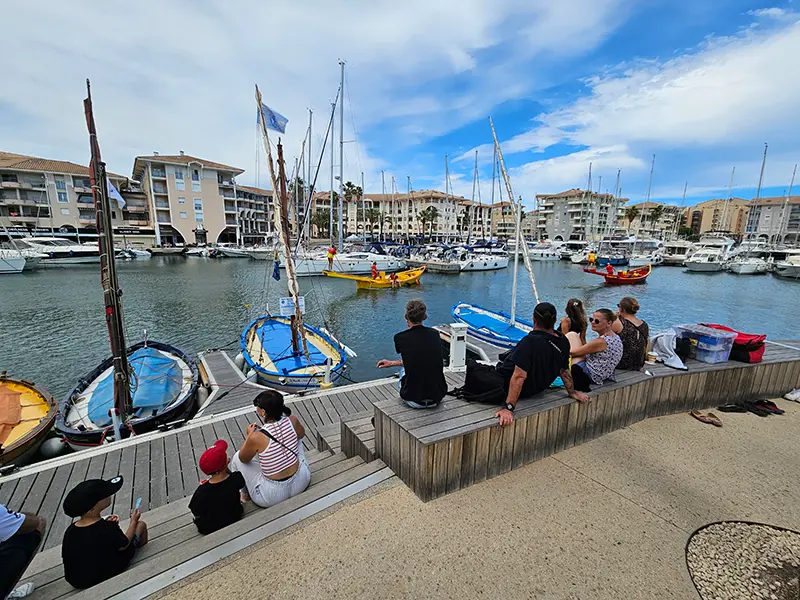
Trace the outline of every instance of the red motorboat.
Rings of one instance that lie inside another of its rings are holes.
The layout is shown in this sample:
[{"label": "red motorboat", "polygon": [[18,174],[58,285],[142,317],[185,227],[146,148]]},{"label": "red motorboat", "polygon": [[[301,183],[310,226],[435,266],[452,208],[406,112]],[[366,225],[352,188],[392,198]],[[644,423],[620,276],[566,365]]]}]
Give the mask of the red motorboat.
[{"label": "red motorboat", "polygon": [[647,278],[650,274],[653,266],[649,264],[648,265],[628,270],[624,270],[608,272],[606,269],[600,270],[593,268],[584,268],[584,272],[604,277],[606,284],[613,285],[624,285],[645,283]]}]

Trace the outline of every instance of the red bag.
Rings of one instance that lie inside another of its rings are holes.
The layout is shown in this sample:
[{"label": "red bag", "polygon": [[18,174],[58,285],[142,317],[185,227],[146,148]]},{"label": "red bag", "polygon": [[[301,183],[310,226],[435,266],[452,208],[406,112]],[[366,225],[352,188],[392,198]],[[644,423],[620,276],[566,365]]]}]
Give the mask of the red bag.
[{"label": "red bag", "polygon": [[716,329],[737,334],[729,359],[747,363],[758,363],[762,362],[765,346],[766,334],[749,334],[743,333],[722,325],[702,323],[702,325]]}]

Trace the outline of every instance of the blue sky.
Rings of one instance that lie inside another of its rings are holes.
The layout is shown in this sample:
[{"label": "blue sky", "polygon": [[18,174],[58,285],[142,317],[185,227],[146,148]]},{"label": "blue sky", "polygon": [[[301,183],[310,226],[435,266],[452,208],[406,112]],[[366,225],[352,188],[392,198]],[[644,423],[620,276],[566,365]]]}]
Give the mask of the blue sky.
[{"label": "blue sky", "polygon": [[[90,1],[5,0],[4,16],[18,25],[5,31],[0,50],[14,59],[4,66],[4,84],[0,90],[0,149],[86,163],[88,147],[81,107],[85,77],[91,77],[102,149],[111,171],[129,173],[135,155],[181,151],[246,169],[239,181],[263,184],[267,180],[255,130],[253,84],[259,83],[267,103],[291,119],[284,141],[288,158],[298,155],[310,108],[315,112],[313,147],[317,154],[338,82],[338,58],[347,60],[345,107],[345,179],[357,181],[364,170],[367,191],[381,191],[381,170],[404,192],[408,175],[414,188],[444,187],[444,157],[448,154],[454,191],[471,197],[474,150],[478,149],[482,199],[490,198],[491,140],[488,117],[493,116],[515,190],[531,206],[535,195],[585,185],[590,161],[593,165],[593,186],[611,191],[619,168],[623,195],[635,202],[644,200],[652,154],[656,155],[652,198],[676,203],[688,181],[688,203],[725,195],[732,167],[736,167],[733,195],[754,196],[765,142],[770,143],[763,195],[782,195],[800,158],[800,81],[795,72],[800,49],[800,24],[792,2],[774,4],[745,1],[497,0],[407,0],[402,3],[374,0],[338,2],[141,0],[132,14],[128,1],[110,0],[99,13]],[[326,155],[318,186],[329,182],[329,163]]]}]

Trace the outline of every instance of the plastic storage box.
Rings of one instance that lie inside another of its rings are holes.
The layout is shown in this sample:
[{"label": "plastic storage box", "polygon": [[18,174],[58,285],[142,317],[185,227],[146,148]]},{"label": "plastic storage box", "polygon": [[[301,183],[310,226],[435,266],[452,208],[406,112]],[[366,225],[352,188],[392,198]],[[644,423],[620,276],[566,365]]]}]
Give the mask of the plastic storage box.
[{"label": "plastic storage box", "polygon": [[678,338],[687,338],[691,341],[692,349],[691,357],[699,361],[712,364],[728,361],[734,341],[738,335],[734,332],[727,332],[696,324],[686,324],[674,326]]}]

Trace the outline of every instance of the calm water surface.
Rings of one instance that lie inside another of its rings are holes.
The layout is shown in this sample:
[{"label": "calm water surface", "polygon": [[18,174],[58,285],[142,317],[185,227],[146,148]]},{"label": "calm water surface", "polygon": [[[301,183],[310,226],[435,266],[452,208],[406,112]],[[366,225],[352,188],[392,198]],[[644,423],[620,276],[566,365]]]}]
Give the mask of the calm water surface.
[{"label": "calm water surface", "polygon": [[[169,257],[122,263],[119,269],[129,344],[139,340],[145,328],[149,337],[177,345],[192,353],[211,348],[230,348],[238,353],[238,339],[244,327],[269,306],[277,312],[277,298],[286,294],[285,281],[270,280],[271,264],[242,260]],[[108,342],[97,266],[50,268],[20,275],[0,276],[0,367],[13,376],[33,380],[59,397],[108,354]],[[533,264],[541,299],[553,302],[561,314],[568,298],[582,298],[587,308],[614,307],[621,296],[633,295],[641,302],[641,315],[655,332],[673,324],[706,321],[722,323],[749,332],[767,333],[773,339],[800,339],[800,318],[795,314],[800,296],[800,283],[772,277],[687,273],[680,268],[656,268],[645,286],[605,287],[600,277],[584,274],[579,267],[563,262]],[[429,324],[451,322],[450,309],[456,302],[465,301],[508,311],[510,307],[512,269],[448,275],[425,274],[420,288],[356,292],[353,282],[323,278],[303,278],[300,283],[306,296],[309,324],[325,325],[360,355],[350,361],[349,377],[359,381],[387,374],[374,368],[382,357],[395,357],[392,335],[404,327],[404,304],[410,299],[420,297],[428,304]],[[518,313],[529,319],[535,304],[526,272],[520,268]]]}]

